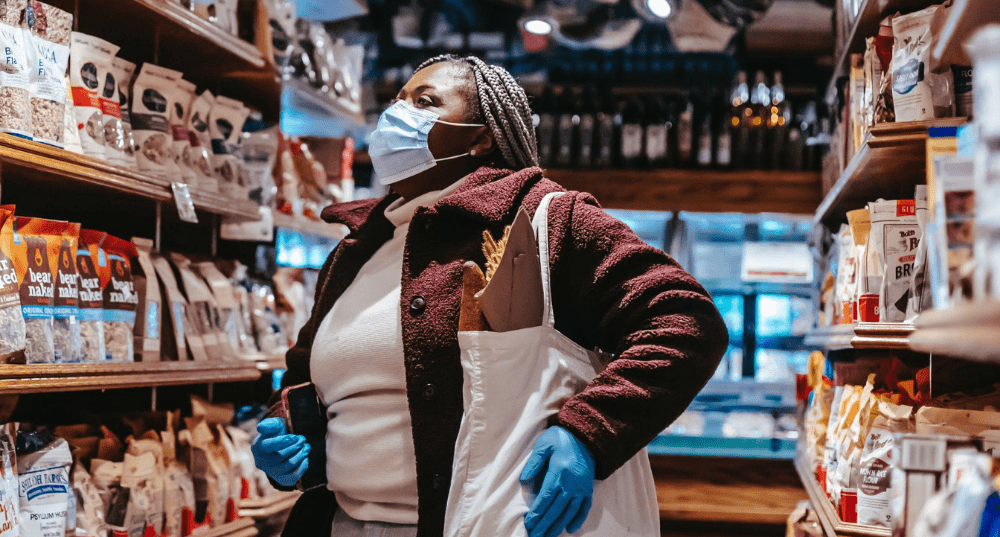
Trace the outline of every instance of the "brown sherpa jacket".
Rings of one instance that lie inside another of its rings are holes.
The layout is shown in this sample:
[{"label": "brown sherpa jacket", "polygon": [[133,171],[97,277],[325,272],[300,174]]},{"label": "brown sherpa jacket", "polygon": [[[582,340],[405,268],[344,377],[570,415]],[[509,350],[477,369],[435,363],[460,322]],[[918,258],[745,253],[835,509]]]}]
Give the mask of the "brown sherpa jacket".
[{"label": "brown sherpa jacket", "polygon": [[[575,433],[595,456],[597,479],[607,478],[683,412],[714,372],[729,342],[726,328],[709,294],[668,255],[645,244],[624,224],[604,213],[591,195],[575,192],[555,198],[550,207],[551,276],[557,329],[585,348],[601,347],[616,358],[585,390],[566,403],[553,422]],[[535,167],[517,171],[482,168],[470,175],[459,189],[432,207],[417,209],[406,237],[401,288],[401,307],[407,389],[417,464],[419,537],[441,537],[456,441],[463,412],[463,378],[457,334],[462,290],[462,264],[468,259],[485,264],[481,248],[484,229],[498,238],[522,205],[532,215],[546,193],[564,190]],[[382,214],[395,195],[378,200],[366,200],[327,207],[322,219],[347,225],[351,232],[329,257],[319,276],[316,302],[310,318],[287,356],[285,387],[310,381],[310,351],[317,327],[366,262],[393,235],[394,227]],[[335,506],[334,494],[322,488],[305,493],[292,510],[283,534],[287,537],[329,537]]]}]

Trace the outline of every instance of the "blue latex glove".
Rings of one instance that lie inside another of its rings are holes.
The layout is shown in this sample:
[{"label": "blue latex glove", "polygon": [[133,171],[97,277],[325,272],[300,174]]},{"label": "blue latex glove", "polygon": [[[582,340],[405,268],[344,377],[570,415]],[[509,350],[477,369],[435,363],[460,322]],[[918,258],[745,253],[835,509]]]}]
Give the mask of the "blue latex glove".
[{"label": "blue latex glove", "polygon": [[304,436],[288,434],[286,430],[284,420],[280,418],[268,418],[261,421],[256,428],[260,435],[253,441],[252,450],[256,466],[278,483],[287,487],[292,487],[301,479],[308,467],[308,456],[311,449]]},{"label": "blue latex glove", "polygon": [[531,487],[537,496],[525,518],[525,525],[530,537],[556,537],[565,531],[573,533],[580,529],[584,523],[591,507],[595,474],[595,465],[593,457],[587,449],[572,433],[558,426],[552,426],[544,432],[537,442],[519,478],[522,485]]}]

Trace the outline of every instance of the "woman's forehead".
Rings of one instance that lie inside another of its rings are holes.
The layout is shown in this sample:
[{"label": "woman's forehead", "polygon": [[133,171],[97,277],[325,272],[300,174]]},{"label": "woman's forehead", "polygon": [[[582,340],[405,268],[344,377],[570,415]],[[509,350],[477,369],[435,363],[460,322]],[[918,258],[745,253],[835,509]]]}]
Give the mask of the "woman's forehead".
[{"label": "woman's forehead", "polygon": [[412,75],[406,86],[409,91],[414,91],[422,87],[440,92],[451,91],[457,91],[462,86],[468,83],[468,78],[461,66],[455,65],[451,62],[440,62],[426,67]]}]

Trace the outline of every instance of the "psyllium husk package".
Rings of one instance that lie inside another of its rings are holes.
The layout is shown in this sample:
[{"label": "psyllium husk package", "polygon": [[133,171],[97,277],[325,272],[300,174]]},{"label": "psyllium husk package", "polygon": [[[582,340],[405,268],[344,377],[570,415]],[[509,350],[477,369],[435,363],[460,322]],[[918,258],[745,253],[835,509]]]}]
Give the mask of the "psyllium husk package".
[{"label": "psyllium husk package", "polygon": [[132,243],[107,234],[101,246],[107,255],[109,266],[109,278],[103,289],[104,305],[104,324],[105,350],[109,361],[122,362],[133,362],[133,331],[135,323],[135,314],[138,298],[134,290],[131,272],[131,259],[136,258],[136,249]]},{"label": "psyllium husk package", "polygon": [[881,322],[901,322],[905,320],[913,275],[913,268],[921,231],[916,215],[916,202],[912,200],[881,200],[869,204],[872,221],[871,233],[869,238],[867,271],[870,276],[881,276],[882,282],[879,288],[879,318]]},{"label": "psyllium husk package", "polygon": [[942,4],[909,14],[895,17],[892,22],[894,38],[892,66],[892,90],[895,109],[896,121],[918,121],[953,116],[954,86],[951,72],[947,66],[941,65],[933,58],[931,51],[936,45],[947,17],[947,9]]},{"label": "psyllium husk package", "polygon": [[26,359],[28,363],[51,363],[56,361],[53,332],[54,326],[56,275],[54,271],[63,241],[71,241],[79,226],[66,222],[45,220],[36,218],[18,217],[14,234],[14,262],[18,275],[21,303],[26,329]]},{"label": "psyllium husk package", "polygon": [[101,247],[106,233],[89,230],[80,230],[77,254],[77,263],[79,290],[79,302],[81,337],[81,359],[87,362],[102,362],[106,360],[104,329],[104,283],[110,276],[107,255]]},{"label": "psyllium husk package", "polygon": [[170,132],[167,93],[173,89],[181,78],[181,73],[145,62],[132,87],[130,115],[135,140],[138,147],[137,158],[140,170],[155,176],[172,180],[177,177],[169,174],[171,168],[176,169],[171,158],[172,138]]},{"label": "psyllium husk package", "polygon": [[136,357],[144,361],[159,361],[161,356],[161,334],[163,303],[155,270],[151,256],[153,245],[153,240],[133,236],[132,241],[136,248],[137,255],[132,265],[134,286],[138,300],[136,311],[136,322],[134,332],[134,350]]},{"label": "psyllium husk package", "polygon": [[19,509],[19,483],[15,450],[16,428],[15,424],[9,423],[0,425],[0,537],[19,537],[18,513]]},{"label": "psyllium husk package", "polygon": [[135,160],[136,144],[132,130],[130,110],[131,108],[131,93],[132,81],[136,68],[135,64],[116,56],[112,61],[113,73],[118,85],[118,92],[122,125],[124,130],[124,134],[126,146],[125,151],[133,164],[135,164]]},{"label": "psyllium husk package", "polygon": [[0,208],[0,363],[25,363],[26,330],[24,318],[22,313],[17,273],[14,261],[14,229],[16,219],[12,210]]},{"label": "psyllium husk package", "polygon": [[70,498],[75,502],[70,484],[69,471],[73,461],[67,441],[60,439],[52,440],[51,432],[46,435],[51,442],[43,446],[38,446],[38,442],[31,439],[32,436],[43,436],[38,432],[18,431],[18,445],[24,447],[17,452],[18,477],[20,485],[19,494],[19,518],[20,535],[25,536],[64,537],[66,533],[67,519]]},{"label": "psyllium husk package", "polygon": [[892,528],[892,509],[890,503],[892,473],[896,460],[894,437],[896,433],[913,432],[913,410],[911,406],[897,405],[887,401],[877,399],[873,404],[870,424],[860,462],[858,492],[857,523]]},{"label": "psyllium husk package", "polygon": [[0,120],[0,132],[7,133],[30,139],[32,134],[30,98],[30,69],[29,58],[33,58],[34,54],[30,49],[30,32],[25,23],[24,11],[27,5],[27,0],[0,0],[0,44],[3,48],[4,53],[0,60]]},{"label": "psyllium husk package", "polygon": [[37,1],[32,1],[33,21],[31,28],[32,45],[36,62],[30,72],[31,120],[34,140],[63,148],[65,103],[67,94],[66,75],[69,59],[69,49],[73,18],[70,13]]},{"label": "psyllium husk package", "polygon": [[180,79],[171,91],[167,92],[169,117],[172,140],[172,147],[171,152],[173,160],[180,172],[182,181],[196,188],[200,188],[200,182],[198,177],[191,165],[191,147],[190,138],[187,127],[191,105],[195,97],[195,83]]},{"label": "psyllium husk package", "polygon": [[243,184],[244,180],[241,176],[241,166],[235,152],[241,137],[243,125],[249,114],[248,109],[239,101],[222,96],[217,96],[211,111],[209,126],[213,156],[213,166],[220,183],[220,192],[227,197],[245,199],[246,195]]},{"label": "psyllium husk package", "polygon": [[57,255],[49,258],[55,280],[54,315],[53,335],[55,362],[77,362],[82,361],[79,300],[79,288],[76,259],[78,248],[79,224],[70,224],[61,238]]},{"label": "psyllium husk package", "polygon": [[187,126],[189,135],[191,156],[191,168],[194,169],[199,179],[199,188],[212,192],[219,192],[219,182],[212,165],[211,140],[208,123],[210,119],[212,108],[216,99],[210,91],[205,90],[192,101],[189,112]]},{"label": "psyllium husk package", "polygon": [[104,120],[105,146],[106,156],[110,162],[130,169],[134,169],[136,162],[130,142],[127,137],[121,110],[120,84],[117,78],[118,71],[114,66],[114,57],[112,61],[106,64],[103,70],[98,72],[102,84],[99,99]]},{"label": "psyllium husk package", "polygon": [[75,120],[81,143],[82,150],[85,155],[101,159],[106,158],[104,117],[101,105],[101,99],[104,89],[105,79],[101,76],[108,71],[119,47],[96,37],[73,31],[71,39],[69,70],[69,77],[73,99]]}]

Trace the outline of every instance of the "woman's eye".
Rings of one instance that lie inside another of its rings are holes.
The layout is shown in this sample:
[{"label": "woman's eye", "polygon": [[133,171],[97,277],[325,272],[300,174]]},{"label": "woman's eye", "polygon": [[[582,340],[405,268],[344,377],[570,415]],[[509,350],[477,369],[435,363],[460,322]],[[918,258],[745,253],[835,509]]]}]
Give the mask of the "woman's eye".
[{"label": "woman's eye", "polygon": [[431,98],[424,96],[423,96],[418,99],[417,103],[424,107],[434,106],[433,100]]}]

